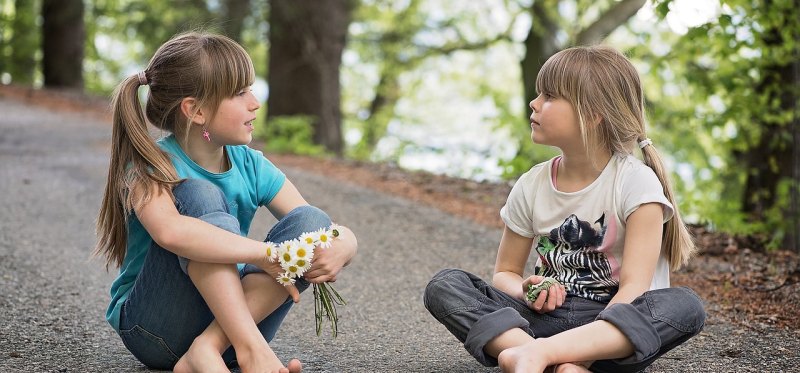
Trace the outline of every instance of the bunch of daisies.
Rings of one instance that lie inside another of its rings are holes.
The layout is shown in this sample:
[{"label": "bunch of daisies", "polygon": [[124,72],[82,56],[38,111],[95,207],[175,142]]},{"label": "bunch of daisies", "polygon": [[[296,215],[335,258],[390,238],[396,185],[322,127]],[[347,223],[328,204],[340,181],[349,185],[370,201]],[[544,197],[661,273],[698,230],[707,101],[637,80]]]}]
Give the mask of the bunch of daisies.
[{"label": "bunch of daisies", "polygon": [[[293,285],[311,266],[314,255],[316,249],[329,249],[332,245],[332,241],[339,236],[341,227],[333,223],[328,229],[322,228],[316,231],[303,233],[296,239],[285,241],[279,244],[268,241],[266,255],[270,262],[278,262],[285,272],[277,277],[277,281],[285,286]],[[336,290],[328,283],[312,284],[315,303],[316,332],[319,336],[321,332],[322,318],[330,320],[333,338],[338,335],[338,317],[335,306],[347,304]]]}]

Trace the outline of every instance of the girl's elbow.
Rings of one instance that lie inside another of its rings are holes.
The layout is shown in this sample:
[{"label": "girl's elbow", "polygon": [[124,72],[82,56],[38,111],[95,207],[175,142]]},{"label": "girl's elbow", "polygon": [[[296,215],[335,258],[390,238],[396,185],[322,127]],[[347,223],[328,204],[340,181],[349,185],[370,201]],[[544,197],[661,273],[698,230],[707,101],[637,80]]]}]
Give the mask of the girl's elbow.
[{"label": "girl's elbow", "polygon": [[179,241],[179,236],[175,230],[176,229],[159,229],[152,232],[149,232],[154,242],[161,247],[169,250],[174,247],[175,243]]}]

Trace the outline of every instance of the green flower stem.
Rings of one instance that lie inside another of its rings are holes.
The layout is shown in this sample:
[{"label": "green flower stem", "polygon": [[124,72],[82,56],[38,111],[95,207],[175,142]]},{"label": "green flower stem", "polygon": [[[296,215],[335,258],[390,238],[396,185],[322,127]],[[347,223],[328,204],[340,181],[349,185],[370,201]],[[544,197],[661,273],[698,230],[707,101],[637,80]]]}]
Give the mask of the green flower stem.
[{"label": "green flower stem", "polygon": [[345,305],[346,303],[337,291],[329,283],[322,283],[320,284],[313,284],[313,290],[315,301],[315,320],[316,332],[319,337],[321,333],[323,318],[327,318],[331,325],[332,336],[336,338],[338,334],[338,315],[336,309],[336,305]]}]

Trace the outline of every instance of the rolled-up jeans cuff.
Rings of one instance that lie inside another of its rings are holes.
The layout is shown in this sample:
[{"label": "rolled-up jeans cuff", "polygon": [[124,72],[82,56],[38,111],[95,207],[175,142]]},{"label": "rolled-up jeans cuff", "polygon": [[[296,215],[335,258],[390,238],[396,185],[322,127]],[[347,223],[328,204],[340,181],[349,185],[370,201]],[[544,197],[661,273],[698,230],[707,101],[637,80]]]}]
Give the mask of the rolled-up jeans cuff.
[{"label": "rolled-up jeans cuff", "polygon": [[[221,211],[216,211],[198,217],[200,220],[233,233],[239,234],[240,228],[238,220],[233,216],[228,213]],[[188,267],[189,259],[181,256],[177,256],[182,271],[188,275]]]},{"label": "rolled-up jeans cuff", "polygon": [[625,303],[618,303],[610,306],[599,314],[596,319],[606,321],[612,324],[624,334],[629,340],[633,346],[634,350],[634,354],[626,358],[620,359],[613,360],[620,364],[628,364],[643,361],[655,355],[659,350],[661,346],[661,339],[651,320],[645,317],[634,305]]},{"label": "rolled-up jeans cuff", "polygon": [[498,363],[496,358],[489,355],[484,352],[485,345],[501,334],[509,330],[516,328],[528,328],[529,324],[517,311],[510,307],[506,307],[485,315],[477,320],[467,334],[464,344],[465,349],[481,363],[485,366],[497,366]]}]

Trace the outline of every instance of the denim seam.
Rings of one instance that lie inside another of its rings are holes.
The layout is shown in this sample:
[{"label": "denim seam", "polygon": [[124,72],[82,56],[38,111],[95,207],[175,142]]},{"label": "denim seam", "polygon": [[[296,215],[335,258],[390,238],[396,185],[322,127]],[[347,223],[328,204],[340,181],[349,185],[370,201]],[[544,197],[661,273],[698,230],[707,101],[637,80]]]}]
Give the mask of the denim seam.
[{"label": "denim seam", "polygon": [[130,347],[126,341],[125,335],[132,336],[135,334],[138,334],[156,343],[176,361],[180,358],[167,344],[163,338],[157,335],[150,332],[138,324],[134,324],[132,328],[123,330],[121,328],[120,335],[123,343],[129,351],[132,351]]}]

